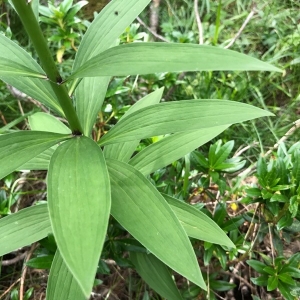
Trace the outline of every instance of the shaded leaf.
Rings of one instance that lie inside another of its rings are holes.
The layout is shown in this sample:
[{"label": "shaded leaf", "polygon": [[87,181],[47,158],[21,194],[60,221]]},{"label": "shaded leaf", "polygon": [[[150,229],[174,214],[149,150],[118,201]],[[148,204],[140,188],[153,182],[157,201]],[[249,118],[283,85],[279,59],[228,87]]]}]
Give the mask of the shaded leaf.
[{"label": "shaded leaf", "polygon": [[69,269],[77,281],[86,297],[90,294],[93,284],[98,263],[102,249],[106,233],[110,209],[110,188],[108,175],[104,158],[101,150],[94,141],[86,137],[76,137],[67,141],[58,147],[51,158],[48,175],[48,201],[50,218],[54,235],[60,252]]},{"label": "shaded leaf", "polygon": [[77,282],[70,271],[69,271],[60,254],[58,249],[57,250],[52,264],[50,272],[48,281],[47,288],[46,300],[83,300],[87,299],[83,294]]},{"label": "shaded leaf", "polygon": [[158,169],[162,168],[175,161],[209,141],[229,127],[226,125],[220,126],[214,127],[179,133],[174,134],[166,137],[157,142],[152,144],[144,149],[132,158],[132,159],[128,162],[143,174],[147,175],[153,172]]},{"label": "shaded leaf", "polygon": [[7,216],[0,219],[0,238],[1,242],[0,253],[0,257],[15,250],[31,244],[40,240],[46,237],[51,231],[51,227],[49,218],[48,213],[48,209],[46,204],[42,204],[26,208],[21,210],[16,213]]},{"label": "shaded leaf", "polygon": [[130,258],[134,265],[136,270],[143,279],[149,286],[163,297],[167,299],[174,300],[181,300],[182,298],[173,280],[170,272],[164,263],[163,263],[153,255],[139,252],[130,252]]},{"label": "shaded leaf", "polygon": [[33,131],[22,131],[18,132],[6,134],[0,136],[0,163],[1,167],[0,172],[0,179],[12,172],[21,166],[47,149],[56,144],[60,142],[69,138],[69,135],[65,135],[54,133],[43,132]]},{"label": "shaded leaf", "polygon": [[[137,141],[132,141],[108,145],[105,147],[104,152],[105,157],[111,159],[115,159],[124,162],[128,162],[130,158],[136,149],[140,141],[141,140],[135,140]],[[132,113],[150,105],[157,104],[161,99],[163,91],[163,88],[160,88],[141,99],[132,106],[130,108],[124,115],[121,119],[128,117]]]}]

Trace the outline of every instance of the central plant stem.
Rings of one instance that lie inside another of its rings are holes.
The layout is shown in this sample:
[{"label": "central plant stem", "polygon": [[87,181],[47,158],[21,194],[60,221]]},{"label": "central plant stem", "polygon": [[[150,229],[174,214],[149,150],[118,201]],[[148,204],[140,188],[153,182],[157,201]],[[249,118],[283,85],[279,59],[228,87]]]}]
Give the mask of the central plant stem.
[{"label": "central plant stem", "polygon": [[54,60],[42,32],[37,20],[33,12],[30,2],[29,3],[24,0],[12,0],[15,8],[21,20],[23,25],[27,32],[36,50],[41,62],[41,64],[50,82],[52,88],[57,97],[59,103],[69,123],[70,128],[74,134],[78,135],[82,133],[82,129],[74,107],[71,99],[65,86],[61,85],[62,79],[59,73]]}]

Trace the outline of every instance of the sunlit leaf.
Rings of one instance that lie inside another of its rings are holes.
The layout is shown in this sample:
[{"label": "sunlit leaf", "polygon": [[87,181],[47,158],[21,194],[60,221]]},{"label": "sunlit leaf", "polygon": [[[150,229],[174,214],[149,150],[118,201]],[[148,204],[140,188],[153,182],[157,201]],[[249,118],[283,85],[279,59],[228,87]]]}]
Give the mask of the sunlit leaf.
[{"label": "sunlit leaf", "polygon": [[0,241],[1,239],[0,256],[1,256],[23,247],[27,246],[44,238],[51,232],[51,227],[49,218],[48,213],[48,209],[46,204],[42,204],[26,208],[21,210],[8,216],[4,217],[0,219]]},{"label": "sunlit leaf", "polygon": [[273,116],[270,112],[265,111],[253,106],[237,102],[222,100],[187,100],[183,101],[165,102],[147,107],[135,112],[117,123],[110,131],[101,138],[99,143],[102,145],[139,139],[171,133],[182,132],[186,132],[203,128],[209,128],[224,125],[228,125],[264,116]]},{"label": "sunlit leaf", "polygon": [[113,160],[108,160],[108,168],[110,176],[112,192],[112,206],[111,213],[116,220],[135,238],[164,263],[176,271],[204,289],[206,288],[193,249],[187,236],[184,230],[170,207],[161,195],[151,183],[140,173],[132,167],[127,164]]},{"label": "sunlit leaf", "polygon": [[170,43],[160,43],[133,43],[125,44],[111,48],[93,57],[80,66],[68,79],[85,77],[108,76],[122,76],[142,74],[148,74],[160,72],[200,71],[225,70],[245,71],[243,70],[272,71],[281,72],[281,70],[269,64],[247,55],[230,50],[205,45]]},{"label": "sunlit leaf", "polygon": [[110,210],[110,188],[109,179],[103,154],[101,150],[94,141],[86,137],[76,137],[67,141],[58,147],[52,157],[50,163],[48,175],[48,201],[50,218],[54,235],[60,252],[67,266],[77,281],[86,297],[90,294],[92,288],[97,267],[105,238]]}]

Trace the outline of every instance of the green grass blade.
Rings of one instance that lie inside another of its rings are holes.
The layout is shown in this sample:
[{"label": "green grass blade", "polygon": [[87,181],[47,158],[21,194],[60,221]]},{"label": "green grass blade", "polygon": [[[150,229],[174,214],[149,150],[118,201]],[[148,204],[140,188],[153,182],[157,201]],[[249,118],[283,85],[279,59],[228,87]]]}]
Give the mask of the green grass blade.
[{"label": "green grass blade", "polygon": [[59,252],[57,249],[54,259],[52,263],[48,281],[47,289],[46,300],[83,300],[87,299],[83,294],[77,282],[71,273],[68,269]]},{"label": "green grass blade", "polygon": [[[104,148],[104,154],[106,158],[111,159],[115,159],[124,162],[128,162],[130,158],[136,149],[140,141],[141,140],[132,141],[108,145]],[[162,99],[163,88],[160,88],[141,99],[132,106],[130,108],[121,119],[128,117],[131,114],[137,111],[142,108],[146,107],[150,105],[157,104]]]},{"label": "green grass blade", "polygon": [[110,176],[112,192],[112,208],[111,213],[116,220],[135,238],[164,263],[194,283],[205,289],[206,287],[199,268],[196,257],[190,242],[185,232],[174,213],[161,195],[151,183],[139,172],[127,164],[113,160],[108,160],[108,168]]},{"label": "green grass blade", "polygon": [[250,105],[231,101],[221,100],[186,100],[184,101],[176,101],[165,103],[156,104],[142,109],[121,120],[105,135],[98,142],[102,145],[113,143],[146,138],[170,133],[183,132],[231,124],[241,122],[260,117],[274,115],[271,113]]},{"label": "green grass blade", "polygon": [[48,213],[48,209],[46,204],[42,204],[26,208],[21,210],[16,213],[10,215],[0,219],[0,239],[1,243],[0,252],[0,257],[15,250],[31,244],[40,240],[46,237],[51,231],[51,226]]},{"label": "green grass blade", "polygon": [[163,263],[153,255],[139,252],[130,252],[130,258],[134,265],[136,270],[143,279],[149,286],[163,297],[167,299],[177,300],[181,300],[183,299],[173,280],[170,272],[164,263]]},{"label": "green grass blade", "polygon": [[110,188],[109,179],[103,154],[101,150],[94,141],[86,137],[76,137],[67,141],[58,147],[52,157],[50,163],[48,175],[48,201],[50,218],[54,235],[60,252],[66,264],[80,286],[85,296],[88,297],[92,289],[98,263],[105,238],[110,210]]},{"label": "green grass blade", "polygon": [[115,0],[106,5],[105,7],[95,19],[86,32],[80,45],[75,59],[73,69],[76,70],[84,63],[91,58],[99,54],[115,44],[116,41],[124,31],[144,9],[151,0]]},{"label": "green grass blade", "polygon": [[190,205],[165,194],[162,194],[167,201],[179,220],[181,224],[189,236],[200,240],[207,241],[211,243],[222,245],[235,248],[235,246],[232,242],[220,227],[211,219],[206,215],[200,211],[196,209]]},{"label": "green grass blade", "polygon": [[243,71],[247,70],[283,72],[280,69],[250,56],[230,50],[210,46],[191,44],[167,43],[130,43],[111,48],[87,61],[71,75],[69,79],[86,77],[107,76],[122,76],[142,74],[148,74],[160,72],[200,71],[225,70]]},{"label": "green grass blade", "polygon": [[158,169],[162,168],[175,161],[199,147],[212,139],[229,127],[229,125],[224,125],[215,127],[202,129],[180,133],[176,133],[172,135],[168,136],[157,142],[152,144],[144,149],[132,158],[128,163],[141,172],[145,176],[150,174]]},{"label": "green grass blade", "polygon": [[19,132],[5,134],[0,136],[0,163],[1,167],[0,172],[0,179],[4,177],[14,171],[21,166],[30,160],[43,152],[58,143],[68,139],[71,135],[65,135],[54,133],[45,132],[27,131],[21,131]]}]

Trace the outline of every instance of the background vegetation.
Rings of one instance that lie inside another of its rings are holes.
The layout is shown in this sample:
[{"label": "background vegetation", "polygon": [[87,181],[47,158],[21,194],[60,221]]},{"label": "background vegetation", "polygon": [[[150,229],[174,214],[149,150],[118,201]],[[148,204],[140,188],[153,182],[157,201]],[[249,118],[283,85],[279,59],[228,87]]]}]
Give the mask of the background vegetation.
[{"label": "background vegetation", "polygon": [[[254,56],[284,69],[286,73],[232,72],[165,73],[134,77],[112,78],[106,97],[104,108],[99,114],[93,133],[95,140],[108,130],[140,98],[160,87],[165,87],[163,99],[169,101],[184,99],[228,99],[251,104],[273,112],[276,116],[232,126],[216,139],[190,154],[151,175],[152,182],[160,191],[189,203],[208,215],[227,233],[237,247],[233,250],[205,242],[192,241],[209,289],[207,293],[174,273],[174,277],[183,299],[300,299],[299,243],[300,215],[298,208],[300,201],[300,145],[299,140],[300,64],[300,4],[294,0],[257,1],[239,0],[201,1],[183,0],[155,0],[119,39],[121,43],[140,42],[153,40],[158,41],[188,43],[200,43],[225,47]],[[92,299],[162,299],[136,274],[127,252],[139,247],[116,221],[111,219],[103,253],[99,266]],[[0,299],[44,299],[47,276],[56,248],[54,238],[50,236],[39,243],[2,257],[0,280]],[[69,75],[79,42],[93,17],[94,4],[82,1],[75,4],[72,11],[64,11],[63,6],[56,3],[45,4],[40,9],[40,22],[61,72]],[[35,172],[15,172],[0,182],[0,215],[4,217],[23,208],[46,199],[45,171]],[[24,129],[28,127],[26,116],[38,111],[50,111],[43,105],[1,82],[0,87],[0,131]],[[19,43],[34,56],[33,49],[16,15],[6,2],[1,1],[0,28],[2,33]],[[161,138],[145,139],[137,151]]]}]

